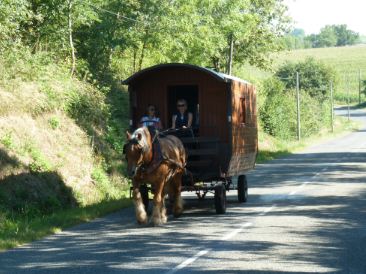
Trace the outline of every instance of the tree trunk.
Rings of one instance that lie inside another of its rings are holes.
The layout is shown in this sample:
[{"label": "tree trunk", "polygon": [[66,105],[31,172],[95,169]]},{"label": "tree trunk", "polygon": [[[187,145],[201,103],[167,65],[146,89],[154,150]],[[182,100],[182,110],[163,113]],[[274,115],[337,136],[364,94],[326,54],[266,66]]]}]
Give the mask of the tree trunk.
[{"label": "tree trunk", "polygon": [[68,24],[69,40],[71,51],[72,64],[71,69],[71,73],[70,71],[71,76],[73,76],[75,71],[76,65],[76,61],[75,50],[73,42],[73,31],[72,26],[73,28],[72,21],[72,10],[73,0],[68,0]]},{"label": "tree trunk", "polygon": [[215,71],[220,72],[220,63],[219,58],[215,57],[213,57],[211,58],[213,66]]},{"label": "tree trunk", "polygon": [[147,45],[148,35],[149,31],[147,28],[145,31],[145,39],[144,39],[142,48],[139,62],[139,70],[141,70],[143,61],[144,59],[145,52]]},{"label": "tree trunk", "polygon": [[137,47],[134,47],[133,50],[133,73],[137,72],[136,71],[136,65],[137,53],[137,49],[138,51]]}]

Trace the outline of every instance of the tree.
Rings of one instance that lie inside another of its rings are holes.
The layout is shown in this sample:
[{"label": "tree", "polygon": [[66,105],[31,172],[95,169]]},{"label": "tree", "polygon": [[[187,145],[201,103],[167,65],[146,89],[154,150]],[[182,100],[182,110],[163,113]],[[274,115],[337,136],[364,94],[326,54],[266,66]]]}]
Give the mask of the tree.
[{"label": "tree", "polygon": [[301,38],[305,37],[305,33],[304,29],[296,28],[291,32],[292,37],[293,36],[298,37],[303,37]]},{"label": "tree", "polygon": [[30,8],[29,2],[26,0],[20,0],[16,1],[8,0],[2,0],[0,4],[0,53],[7,49],[14,48],[14,46],[22,42],[22,25],[33,19],[33,14]]},{"label": "tree", "polygon": [[249,63],[256,66],[264,68],[268,68],[271,61],[268,53],[279,50],[281,46],[278,38],[282,36],[287,29],[288,18],[285,15],[286,8],[281,1],[263,0],[257,0],[255,1],[220,1],[225,3],[225,6],[219,6],[217,10],[219,11],[218,21],[216,21],[217,29],[221,30],[221,34],[226,42],[226,44],[221,51],[219,56],[214,56],[225,61],[220,63],[226,63],[230,40],[228,39],[233,34],[234,42],[234,62],[240,64]]},{"label": "tree", "polygon": [[60,58],[68,57],[71,61],[71,71],[73,75],[75,69],[76,55],[77,52],[74,46],[74,41],[73,34],[74,30],[84,25],[89,25],[94,21],[99,19],[92,5],[96,5],[99,0],[87,0],[83,1],[69,0],[28,0],[28,11],[31,15],[30,19],[22,23],[21,27],[22,37],[24,44],[30,46],[34,52],[41,51],[48,51],[52,52]]},{"label": "tree", "polygon": [[331,82],[335,83],[337,79],[336,72],[332,68],[327,66],[323,63],[312,58],[307,58],[305,61],[296,63],[287,63],[278,69],[275,75],[281,79],[285,84],[286,89],[296,89],[296,72],[298,72],[300,76],[300,88],[306,91],[310,96],[315,97],[322,99],[329,89],[329,83]]},{"label": "tree", "polygon": [[347,29],[347,25],[343,24],[344,25],[333,25],[332,27],[337,37],[337,41],[336,45],[339,46],[351,45],[355,44],[358,40],[359,38],[359,34],[351,30]]},{"label": "tree", "polygon": [[307,48],[312,47],[311,43],[310,46],[308,42],[306,39],[305,32],[303,29],[297,29],[299,28],[292,30],[291,32],[283,36],[281,40],[283,44],[284,48],[289,49],[287,50],[298,49]]},{"label": "tree", "polygon": [[317,38],[314,46],[317,47],[321,48],[322,47],[333,47],[337,45],[337,34],[332,26],[326,26],[322,28]]}]

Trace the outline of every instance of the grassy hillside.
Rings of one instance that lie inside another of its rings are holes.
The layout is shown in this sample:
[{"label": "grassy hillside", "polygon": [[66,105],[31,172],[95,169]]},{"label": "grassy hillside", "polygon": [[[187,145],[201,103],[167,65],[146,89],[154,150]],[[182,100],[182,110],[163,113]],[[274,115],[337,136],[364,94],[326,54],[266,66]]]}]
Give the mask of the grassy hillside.
[{"label": "grassy hillside", "polygon": [[[96,86],[70,77],[69,72],[65,65],[55,63],[50,56],[43,54],[32,55],[26,52],[0,57],[0,221],[0,249],[33,239],[32,224],[47,223],[46,219],[58,212],[74,208],[84,208],[122,199],[126,196],[127,182],[123,175],[123,166],[121,152],[125,122],[127,118],[126,94],[120,90],[112,90]],[[103,210],[93,210],[99,214],[111,211],[103,205]],[[53,227],[63,227],[61,223],[52,223]],[[59,220],[70,224],[70,220]],[[76,218],[75,222],[81,221]],[[26,237],[29,232],[30,238]]]},{"label": "grassy hillside", "polygon": [[[302,61],[309,57],[312,57],[323,62],[332,67],[338,72],[339,77],[337,86],[335,87],[336,98],[341,101],[345,101],[346,98],[347,84],[349,78],[349,83],[351,98],[353,102],[358,102],[358,94],[359,84],[358,80],[359,74],[359,70],[361,70],[361,79],[366,80],[366,45],[358,45],[356,46],[326,48],[312,49],[304,49],[289,51],[285,51],[275,55],[274,71],[278,67],[286,62],[295,62]],[[260,79],[271,76],[271,72],[265,72],[255,68],[249,67],[245,67],[240,73],[243,77],[251,79]],[[365,101],[365,96],[363,95],[361,100]]]}]

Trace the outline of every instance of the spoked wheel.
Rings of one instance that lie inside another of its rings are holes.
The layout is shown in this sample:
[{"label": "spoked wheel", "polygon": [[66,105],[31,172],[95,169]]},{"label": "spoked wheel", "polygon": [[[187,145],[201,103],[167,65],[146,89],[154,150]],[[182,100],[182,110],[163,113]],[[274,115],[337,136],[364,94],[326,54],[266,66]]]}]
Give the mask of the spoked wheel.
[{"label": "spoked wheel", "polygon": [[143,203],[145,207],[146,212],[148,210],[149,202],[149,190],[146,184],[140,186],[140,192]]},{"label": "spoked wheel", "polygon": [[214,195],[216,213],[219,214],[224,214],[226,211],[226,189],[224,185],[222,184],[215,187],[215,197]]},{"label": "spoked wheel", "polygon": [[240,175],[238,178],[237,186],[238,196],[238,200],[240,203],[244,203],[247,202],[248,196],[248,187],[247,180],[245,175]]}]

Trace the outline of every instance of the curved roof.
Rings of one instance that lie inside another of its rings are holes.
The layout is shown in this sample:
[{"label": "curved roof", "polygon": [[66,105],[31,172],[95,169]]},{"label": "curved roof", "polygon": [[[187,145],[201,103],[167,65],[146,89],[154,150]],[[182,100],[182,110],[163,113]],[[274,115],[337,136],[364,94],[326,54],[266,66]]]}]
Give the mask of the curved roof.
[{"label": "curved roof", "polygon": [[161,64],[149,67],[139,71],[134,74],[122,82],[122,84],[128,85],[135,80],[147,73],[151,71],[156,70],[163,68],[187,68],[197,70],[206,73],[220,81],[224,82],[237,81],[244,83],[249,83],[249,82],[233,76],[218,72],[217,72],[212,69],[207,68],[189,64],[181,63],[168,63],[166,64]]}]

